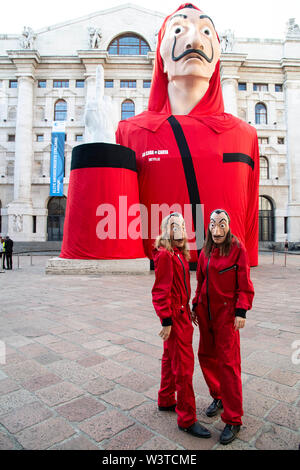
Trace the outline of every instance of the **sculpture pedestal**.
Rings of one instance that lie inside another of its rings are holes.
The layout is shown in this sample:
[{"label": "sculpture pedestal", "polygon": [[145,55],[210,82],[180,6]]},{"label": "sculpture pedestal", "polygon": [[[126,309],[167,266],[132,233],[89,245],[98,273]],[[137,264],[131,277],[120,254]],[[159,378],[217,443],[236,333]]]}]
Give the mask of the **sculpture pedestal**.
[{"label": "sculpture pedestal", "polygon": [[150,274],[150,263],[148,258],[127,259],[105,260],[68,259],[56,257],[49,259],[46,266],[46,274],[68,274],[72,275],[77,274],[81,275],[86,274],[99,274],[103,275],[108,274],[128,274],[135,275]]}]

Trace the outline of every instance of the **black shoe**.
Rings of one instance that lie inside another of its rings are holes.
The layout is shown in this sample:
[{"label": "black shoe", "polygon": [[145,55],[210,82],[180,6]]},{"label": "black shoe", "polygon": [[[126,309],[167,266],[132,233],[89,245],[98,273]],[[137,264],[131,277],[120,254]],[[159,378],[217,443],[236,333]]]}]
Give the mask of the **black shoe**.
[{"label": "black shoe", "polygon": [[159,411],[175,411],[176,405],[175,403],[174,405],[168,406],[164,407],[166,406],[158,406]]},{"label": "black shoe", "polygon": [[240,430],[240,425],[234,425],[226,424],[226,425],[220,437],[220,443],[224,445],[226,445],[230,443],[235,439],[237,434]]},{"label": "black shoe", "polygon": [[206,411],[206,415],[209,417],[212,417],[216,415],[220,409],[223,409],[222,401],[219,399],[214,399],[210,406],[208,407]]},{"label": "black shoe", "polygon": [[199,438],[209,438],[212,436],[211,435],[210,431],[201,425],[200,424],[197,420],[194,424],[187,428],[184,428],[178,425],[179,429],[192,435]]}]

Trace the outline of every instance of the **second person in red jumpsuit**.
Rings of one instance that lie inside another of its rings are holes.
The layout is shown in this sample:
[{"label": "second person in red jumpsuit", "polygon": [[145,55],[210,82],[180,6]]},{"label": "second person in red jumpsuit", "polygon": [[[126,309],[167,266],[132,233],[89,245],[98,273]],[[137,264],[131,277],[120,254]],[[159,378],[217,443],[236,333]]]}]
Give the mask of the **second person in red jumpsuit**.
[{"label": "second person in red jumpsuit", "polygon": [[240,344],[239,329],[245,326],[246,311],[251,309],[254,295],[253,285],[250,279],[250,271],[247,253],[244,246],[230,231],[230,217],[224,209],[217,209],[212,212],[205,242],[198,260],[197,273],[197,287],[193,302],[193,310],[196,314],[196,320],[199,324],[200,334],[200,341],[198,355],[201,368],[211,396],[213,401],[206,411],[207,416],[215,416],[220,408],[224,408],[221,418],[226,424],[220,438],[221,444],[227,444],[233,441],[240,429],[243,414],[242,399]]}]

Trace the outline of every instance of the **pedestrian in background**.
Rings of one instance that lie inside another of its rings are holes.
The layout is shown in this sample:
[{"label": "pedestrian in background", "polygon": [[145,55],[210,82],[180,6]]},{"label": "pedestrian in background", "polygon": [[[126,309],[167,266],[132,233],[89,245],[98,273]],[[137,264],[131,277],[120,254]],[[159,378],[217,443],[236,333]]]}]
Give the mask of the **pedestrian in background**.
[{"label": "pedestrian in background", "polygon": [[[11,240],[9,236],[6,236],[5,243],[5,250],[6,268],[7,270],[11,270],[12,268],[12,262],[13,244],[13,240]],[[4,264],[4,262],[3,260],[3,266],[5,270]]]}]

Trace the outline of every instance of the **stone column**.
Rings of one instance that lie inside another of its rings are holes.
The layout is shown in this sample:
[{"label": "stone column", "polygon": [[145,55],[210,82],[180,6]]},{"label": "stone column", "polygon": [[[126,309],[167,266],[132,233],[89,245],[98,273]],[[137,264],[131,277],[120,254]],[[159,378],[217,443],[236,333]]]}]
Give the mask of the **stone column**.
[{"label": "stone column", "polygon": [[226,75],[222,77],[222,89],[224,102],[225,112],[232,114],[235,116],[238,116],[237,103],[237,95],[238,81],[238,77],[235,77],[227,76]]},{"label": "stone column", "polygon": [[225,111],[234,115],[234,116],[238,116],[238,82],[240,73],[240,69],[246,59],[246,55],[237,53],[230,52],[228,53],[223,53],[221,56],[221,68],[220,66],[221,82],[223,95]]},{"label": "stone column", "polygon": [[18,99],[16,123],[15,154],[14,177],[14,198],[12,202],[8,204],[7,210],[8,222],[8,233],[13,240],[18,241],[31,241],[33,238],[32,227],[33,229],[33,213],[31,192],[32,178],[33,142],[33,106],[34,74],[36,65],[39,61],[39,57],[36,51],[8,51],[8,54],[16,67],[16,76],[18,79]]},{"label": "stone column", "polygon": [[31,184],[32,164],[33,142],[32,132],[33,116],[33,87],[34,81],[32,77],[26,76],[20,76],[18,79],[18,102],[16,122],[15,155],[14,184],[14,202],[32,205],[31,194]]},{"label": "stone column", "polygon": [[289,191],[288,214],[288,240],[291,242],[300,242],[300,167],[299,163],[300,159],[300,146],[299,133],[300,111],[300,80],[299,78],[300,66],[295,64],[285,67],[285,79],[284,84],[285,100],[286,110],[285,108],[287,135],[287,157],[288,171]]}]

